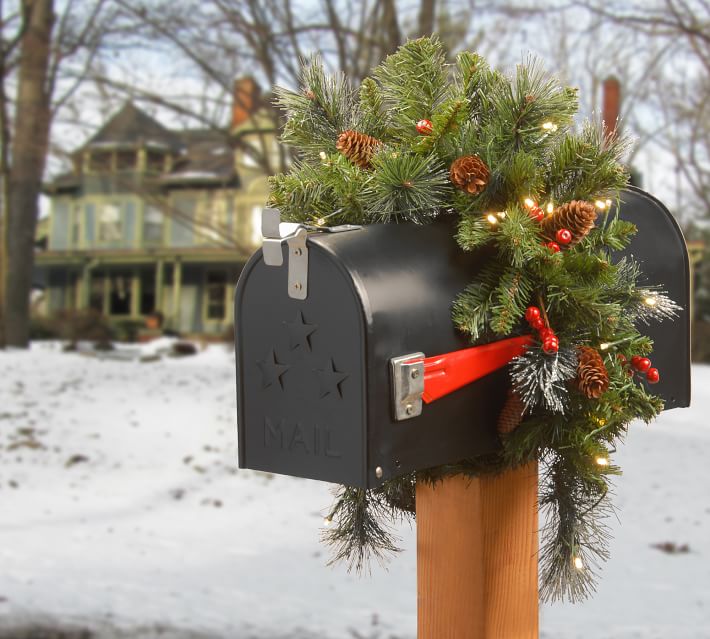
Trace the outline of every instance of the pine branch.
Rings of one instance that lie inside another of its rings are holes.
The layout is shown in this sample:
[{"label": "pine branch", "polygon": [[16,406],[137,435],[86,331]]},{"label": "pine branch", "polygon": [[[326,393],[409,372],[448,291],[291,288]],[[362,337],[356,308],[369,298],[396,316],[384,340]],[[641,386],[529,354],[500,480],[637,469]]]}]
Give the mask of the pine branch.
[{"label": "pine branch", "polygon": [[389,56],[374,71],[373,75],[380,85],[385,107],[390,116],[392,132],[400,140],[414,140],[418,135],[415,128],[416,122],[423,118],[430,119],[443,101],[447,98],[450,90],[444,52],[441,42],[435,37],[412,40],[403,45],[397,52]]},{"label": "pine branch", "polygon": [[435,157],[392,151],[385,149],[375,155],[372,162],[373,171],[366,188],[361,195],[370,220],[378,222],[390,222],[409,221],[417,223],[424,223],[436,217],[444,205],[451,190],[447,172],[437,166]]},{"label": "pine branch", "polygon": [[501,336],[508,335],[517,324],[519,324],[524,314],[533,290],[532,283],[526,273],[518,267],[513,266],[507,268],[503,273],[498,284],[494,297],[495,301],[491,308],[491,317],[490,326],[495,333]]}]

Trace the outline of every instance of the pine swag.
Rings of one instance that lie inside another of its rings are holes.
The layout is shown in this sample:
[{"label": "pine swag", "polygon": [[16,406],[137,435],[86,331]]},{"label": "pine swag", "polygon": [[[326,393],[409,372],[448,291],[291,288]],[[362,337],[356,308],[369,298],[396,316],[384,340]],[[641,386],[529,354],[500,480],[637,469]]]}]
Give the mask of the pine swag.
[{"label": "pine swag", "polygon": [[[329,77],[316,57],[302,69],[300,90],[277,89],[277,104],[287,115],[282,140],[295,148],[299,156],[288,173],[270,178],[270,203],[288,219],[312,225],[409,221],[422,223],[444,214],[458,217],[457,241],[465,252],[488,246],[494,257],[454,302],[453,322],[474,344],[532,332],[537,343],[511,363],[511,397],[500,420],[502,452],[400,477],[370,491],[340,487],[324,538],[334,549],[334,560],[344,559],[357,569],[398,549],[388,524],[402,517],[412,517],[416,480],[435,480],[448,474],[464,473],[475,476],[538,460],[542,467],[540,505],[546,513],[540,556],[542,599],[580,600],[594,590],[596,567],[608,557],[605,518],[612,512],[609,477],[621,471],[607,460],[633,420],[651,421],[663,406],[623,363],[650,354],[653,343],[639,332],[634,323],[673,318],[678,307],[663,292],[637,286],[639,267],[630,259],[615,261],[612,252],[628,245],[636,228],[610,214],[610,205],[628,179],[621,161],[629,147],[623,137],[606,137],[596,124],[573,125],[578,106],[576,89],[559,85],[532,59],[518,66],[512,78],[492,69],[476,53],[462,52],[448,65],[441,43],[433,37],[408,42],[384,61],[356,90],[343,76]],[[644,304],[652,293],[653,308]]]}]

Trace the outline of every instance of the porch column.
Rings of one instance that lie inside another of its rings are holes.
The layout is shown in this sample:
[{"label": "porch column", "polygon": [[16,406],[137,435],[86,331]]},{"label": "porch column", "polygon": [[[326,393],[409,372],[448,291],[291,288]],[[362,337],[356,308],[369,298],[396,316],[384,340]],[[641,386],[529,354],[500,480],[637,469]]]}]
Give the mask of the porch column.
[{"label": "porch column", "polygon": [[172,302],[172,307],[173,327],[175,330],[179,330],[180,320],[180,302],[181,290],[182,268],[181,262],[177,258],[173,265],[173,279]]},{"label": "porch column", "polygon": [[136,317],[140,316],[140,308],[141,286],[139,270],[135,269],[132,273],[131,278],[131,297],[130,314],[132,317]]},{"label": "porch column", "polygon": [[164,271],[164,263],[162,259],[157,261],[155,271],[155,310],[164,314],[163,303]]},{"label": "porch column", "polygon": [[79,309],[87,309],[89,306],[90,293],[91,275],[92,264],[88,262],[83,265],[80,286]]},{"label": "porch column", "polygon": [[111,284],[111,280],[109,274],[104,272],[103,279],[103,285],[102,308],[102,314],[106,316],[110,315]]}]

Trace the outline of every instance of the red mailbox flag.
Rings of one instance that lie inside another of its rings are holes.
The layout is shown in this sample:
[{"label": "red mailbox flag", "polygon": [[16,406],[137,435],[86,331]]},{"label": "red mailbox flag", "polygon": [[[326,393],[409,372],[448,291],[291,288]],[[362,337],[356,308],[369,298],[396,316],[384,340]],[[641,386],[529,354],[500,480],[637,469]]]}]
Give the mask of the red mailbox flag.
[{"label": "red mailbox flag", "polygon": [[504,366],[513,358],[522,354],[528,344],[532,344],[533,338],[529,335],[525,335],[435,356],[424,358],[424,391],[422,398],[425,403],[430,403],[494,371]]}]

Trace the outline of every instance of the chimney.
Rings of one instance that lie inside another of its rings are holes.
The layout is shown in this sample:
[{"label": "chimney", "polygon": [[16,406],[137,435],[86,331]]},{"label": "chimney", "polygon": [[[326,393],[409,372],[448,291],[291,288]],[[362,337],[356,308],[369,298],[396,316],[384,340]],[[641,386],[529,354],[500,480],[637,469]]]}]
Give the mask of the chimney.
[{"label": "chimney", "polygon": [[232,119],[231,126],[232,130],[238,127],[249,119],[258,105],[260,94],[260,88],[252,77],[244,77],[234,81],[233,100]]},{"label": "chimney", "polygon": [[613,76],[609,76],[603,82],[603,93],[602,118],[606,137],[612,138],[616,136],[621,107],[621,89],[619,80]]}]

